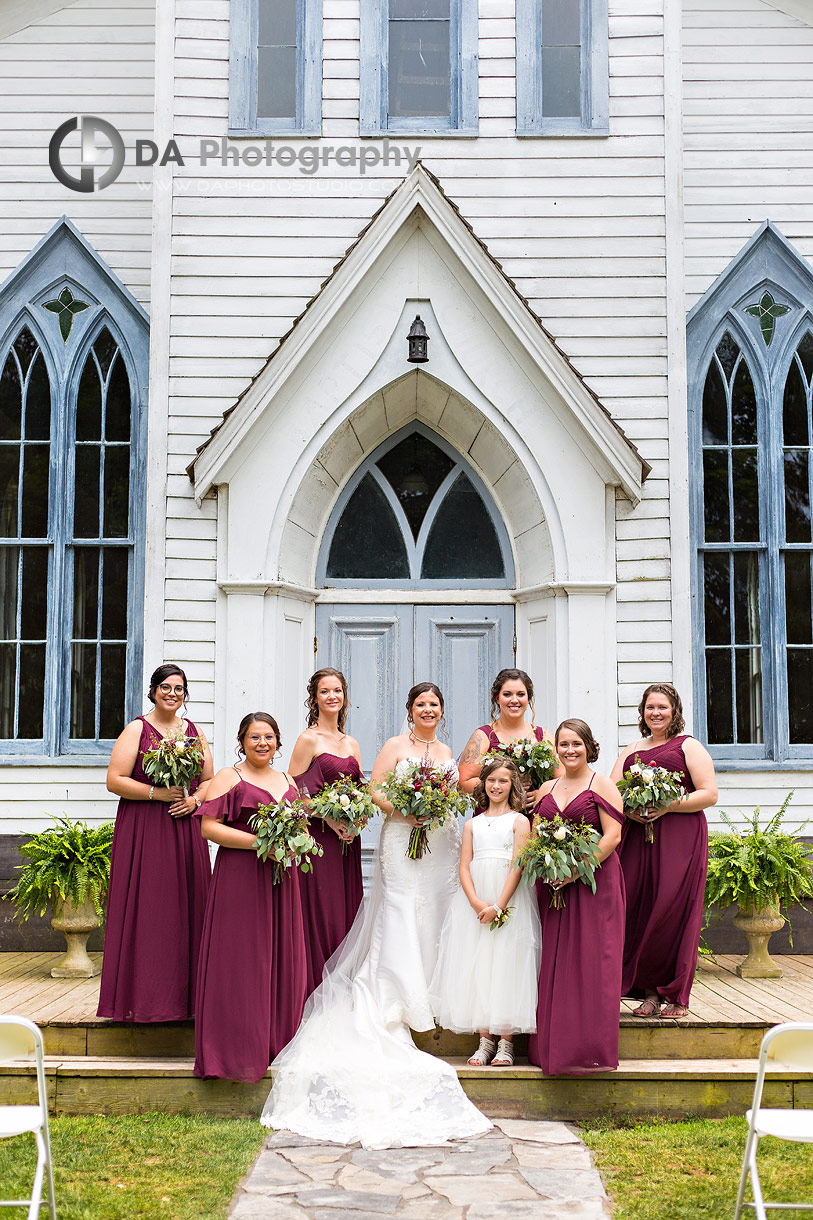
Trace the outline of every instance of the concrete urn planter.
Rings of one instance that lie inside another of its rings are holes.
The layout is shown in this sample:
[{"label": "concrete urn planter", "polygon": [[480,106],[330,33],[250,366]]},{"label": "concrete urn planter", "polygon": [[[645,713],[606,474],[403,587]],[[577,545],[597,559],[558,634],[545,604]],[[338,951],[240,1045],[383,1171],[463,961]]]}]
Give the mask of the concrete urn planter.
[{"label": "concrete urn planter", "polygon": [[90,978],[100,973],[101,967],[93,962],[87,952],[87,942],[90,934],[101,924],[92,901],[77,905],[55,899],[52,903],[54,914],[51,920],[51,926],[65,935],[67,943],[67,954],[51,971],[51,976],[55,978]]},{"label": "concrete urn planter", "polygon": [[769,906],[756,910],[751,910],[740,907],[733,921],[736,927],[744,933],[748,942],[749,951],[747,956],[736,968],[737,974],[743,978],[780,978],[783,974],[782,968],[768,954],[768,943],[772,934],[784,926],[785,920],[776,906]]}]

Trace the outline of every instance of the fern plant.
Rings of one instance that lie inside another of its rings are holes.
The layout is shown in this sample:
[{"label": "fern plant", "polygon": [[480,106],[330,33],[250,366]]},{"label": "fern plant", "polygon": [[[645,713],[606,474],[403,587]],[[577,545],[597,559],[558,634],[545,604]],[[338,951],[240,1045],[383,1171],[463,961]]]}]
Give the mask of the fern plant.
[{"label": "fern plant", "polygon": [[55,826],[37,833],[19,848],[25,863],[17,866],[21,874],[9,896],[17,908],[18,918],[23,922],[35,914],[42,915],[50,902],[80,905],[91,900],[99,920],[103,920],[103,905],[109,885],[113,823],[108,822],[96,827],[63,816],[54,818]]},{"label": "fern plant", "polygon": [[705,895],[706,908],[716,905],[720,909],[735,905],[750,913],[767,907],[786,908],[813,896],[813,847],[795,837],[807,823],[797,827],[794,833],[786,832],[781,826],[793,795],[790,791],[777,812],[766,825],[759,827],[760,806],[756,807],[750,817],[744,815],[744,824],[741,828],[723,812],[722,817],[730,829],[726,832],[712,832],[709,837],[709,862]]}]

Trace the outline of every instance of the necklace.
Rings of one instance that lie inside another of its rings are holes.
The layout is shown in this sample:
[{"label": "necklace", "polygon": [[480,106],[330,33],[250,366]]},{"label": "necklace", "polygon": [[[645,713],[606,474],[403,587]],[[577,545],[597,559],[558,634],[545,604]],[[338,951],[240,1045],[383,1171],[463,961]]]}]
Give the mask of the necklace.
[{"label": "necklace", "polygon": [[431,739],[424,739],[420,737],[411,729],[409,733],[410,740],[414,743],[420,743],[427,746],[437,742],[437,736],[435,736]]}]

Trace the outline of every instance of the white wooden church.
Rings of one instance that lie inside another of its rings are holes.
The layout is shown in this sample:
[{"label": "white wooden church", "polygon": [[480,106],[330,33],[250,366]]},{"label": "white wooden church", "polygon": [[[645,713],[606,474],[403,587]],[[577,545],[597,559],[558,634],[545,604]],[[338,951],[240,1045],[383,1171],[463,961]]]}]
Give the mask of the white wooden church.
[{"label": "white wooden church", "polygon": [[811,387],[813,380],[813,0],[608,0],[545,0],[14,0],[0,0],[1,143],[0,198],[0,835],[19,836],[59,812],[101,820],[116,809],[103,784],[110,746],[126,720],[145,710],[145,676],[165,658],[180,663],[190,679],[189,715],[212,737],[216,764],[232,761],[236,725],[245,711],[266,708],[281,720],[285,759],[303,722],[306,679],[317,665],[339,665],[350,679],[353,731],[369,765],[381,740],[400,729],[408,686],[429,677],[443,687],[453,750],[487,717],[490,678],[515,662],[535,679],[537,724],[580,714],[599,736],[605,770],[634,733],[642,686],[669,679],[681,690],[690,727],[718,760],[722,808],[774,808],[791,787],[800,818],[813,812],[813,581]]}]

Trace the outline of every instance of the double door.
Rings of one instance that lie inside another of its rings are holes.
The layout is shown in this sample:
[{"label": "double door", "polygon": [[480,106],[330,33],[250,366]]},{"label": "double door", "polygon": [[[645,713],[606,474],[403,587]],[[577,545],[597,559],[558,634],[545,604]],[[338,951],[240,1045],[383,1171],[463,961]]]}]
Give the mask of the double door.
[{"label": "double door", "polygon": [[406,720],[405,699],[411,686],[420,681],[435,681],[445,696],[445,725],[439,737],[448,744],[457,758],[472,731],[488,718],[490,685],[497,671],[514,663],[514,607],[509,605],[346,604],[338,603],[317,606],[317,667],[330,666],[340,669],[347,677],[352,711],[346,728],[360,743],[364,769],[367,776],[385,740],[405,729]]}]

